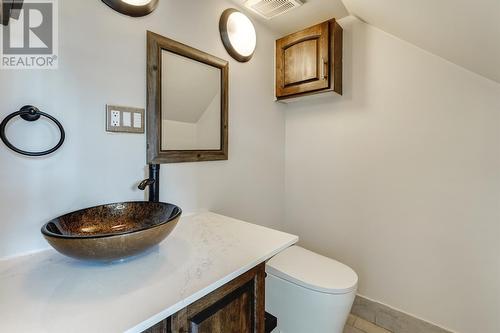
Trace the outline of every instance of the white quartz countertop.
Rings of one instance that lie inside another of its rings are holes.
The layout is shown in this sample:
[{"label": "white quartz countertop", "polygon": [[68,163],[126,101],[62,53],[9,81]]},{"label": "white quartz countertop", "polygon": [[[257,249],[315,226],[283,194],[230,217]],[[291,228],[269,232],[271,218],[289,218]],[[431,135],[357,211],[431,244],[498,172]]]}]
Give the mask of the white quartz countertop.
[{"label": "white quartz countertop", "polygon": [[0,261],[0,332],[107,332],[141,332],[173,314],[297,242],[299,237],[212,213],[200,213],[181,218],[179,224],[169,237],[157,247],[139,257],[120,263],[106,264],[86,263],[62,256],[53,250],[48,250],[34,254]]}]

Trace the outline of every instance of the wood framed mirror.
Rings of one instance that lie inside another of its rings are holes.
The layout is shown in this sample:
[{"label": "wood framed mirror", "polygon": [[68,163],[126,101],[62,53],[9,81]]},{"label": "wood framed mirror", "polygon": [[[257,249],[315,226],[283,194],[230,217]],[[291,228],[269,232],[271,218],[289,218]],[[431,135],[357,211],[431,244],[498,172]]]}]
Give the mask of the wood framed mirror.
[{"label": "wood framed mirror", "polygon": [[154,164],[223,160],[228,160],[228,76],[229,66],[227,61],[155,33],[148,31],[147,36],[147,155],[148,163]]}]

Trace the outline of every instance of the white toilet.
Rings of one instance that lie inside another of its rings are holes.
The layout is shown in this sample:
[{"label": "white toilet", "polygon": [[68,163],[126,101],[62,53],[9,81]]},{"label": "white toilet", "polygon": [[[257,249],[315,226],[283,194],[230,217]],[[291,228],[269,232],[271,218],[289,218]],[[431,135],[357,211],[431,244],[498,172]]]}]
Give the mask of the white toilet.
[{"label": "white toilet", "polygon": [[266,311],[278,318],[278,327],[271,333],[342,333],[356,295],[358,280],[357,274],[349,267],[341,263],[297,246],[293,246],[280,253],[268,261],[266,268],[267,275],[266,284]]}]

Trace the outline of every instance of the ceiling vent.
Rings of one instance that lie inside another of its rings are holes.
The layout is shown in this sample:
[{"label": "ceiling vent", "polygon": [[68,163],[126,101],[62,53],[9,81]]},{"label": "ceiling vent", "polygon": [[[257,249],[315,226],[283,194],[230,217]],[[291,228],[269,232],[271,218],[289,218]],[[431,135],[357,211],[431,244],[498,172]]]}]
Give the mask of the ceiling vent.
[{"label": "ceiling vent", "polygon": [[243,5],[246,7],[261,16],[268,20],[283,14],[295,8],[297,8],[303,5],[303,2],[300,0],[249,0]]}]

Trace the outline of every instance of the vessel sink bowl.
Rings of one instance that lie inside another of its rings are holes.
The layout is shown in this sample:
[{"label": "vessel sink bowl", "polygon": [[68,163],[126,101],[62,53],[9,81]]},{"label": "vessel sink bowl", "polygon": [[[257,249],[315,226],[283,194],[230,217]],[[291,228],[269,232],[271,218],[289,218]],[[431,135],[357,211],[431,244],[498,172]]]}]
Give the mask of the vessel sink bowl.
[{"label": "vessel sink bowl", "polygon": [[140,202],[124,202],[93,207],[73,212],[54,219],[43,226],[41,232],[50,245],[62,254],[78,259],[100,261],[114,261],[137,255],[158,244],[170,234],[177,224],[182,212],[180,208],[174,205],[166,203]]}]

